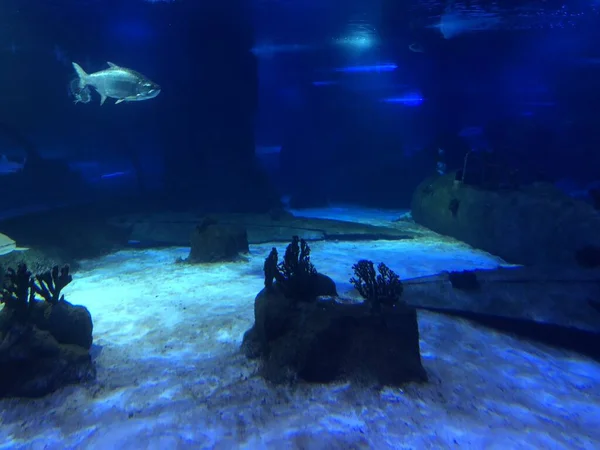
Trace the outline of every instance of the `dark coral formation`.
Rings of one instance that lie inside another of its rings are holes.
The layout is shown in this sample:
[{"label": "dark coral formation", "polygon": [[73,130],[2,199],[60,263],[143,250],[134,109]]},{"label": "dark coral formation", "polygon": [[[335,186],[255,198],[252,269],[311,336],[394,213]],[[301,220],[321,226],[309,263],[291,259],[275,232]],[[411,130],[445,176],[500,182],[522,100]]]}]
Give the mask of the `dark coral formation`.
[{"label": "dark coral formation", "polygon": [[54,266],[52,270],[44,272],[35,276],[36,281],[31,284],[32,290],[46,301],[55,305],[60,301],[64,301],[64,295],[61,296],[62,289],[68,285],[72,281],[72,277],[69,271],[69,266],[64,266],[59,270],[59,266]]},{"label": "dark coral formation", "polygon": [[10,268],[6,271],[3,282],[3,286],[2,297],[0,302],[6,304],[9,309],[13,310],[16,318],[21,321],[29,318],[31,312],[35,306],[37,301],[35,298],[36,294],[50,304],[55,305],[64,300],[64,295],[61,296],[62,289],[68,285],[72,280],[68,266],[61,267],[55,266],[50,270],[33,276],[24,263],[18,265],[17,270]]},{"label": "dark coral formation", "polygon": [[3,279],[2,300],[4,307],[0,312],[0,397],[15,396],[36,397],[45,395],[67,384],[85,381],[95,377],[95,370],[89,351],[92,344],[93,326],[90,313],[85,307],[72,305],[64,299],[61,290],[72,281],[68,266],[60,268],[56,266],[49,271],[33,276],[25,264],[20,264],[16,270],[8,268]]},{"label": "dark coral formation", "polygon": [[271,289],[275,284],[287,297],[303,301],[311,301],[322,295],[337,295],[335,284],[330,278],[318,273],[316,269],[310,260],[310,247],[304,239],[294,236],[291,243],[287,247],[284,256],[283,261],[279,264],[277,251],[274,247],[265,261],[264,267],[265,279],[265,287]]},{"label": "dark coral formation", "polygon": [[277,248],[273,247],[269,255],[265,260],[263,268],[264,274],[264,282],[265,288],[270,289],[273,287],[273,283],[276,278],[282,279],[278,269],[278,255]]},{"label": "dark coral formation", "polygon": [[290,280],[296,277],[310,276],[316,274],[317,272],[310,260],[310,248],[305,240],[301,239],[297,236],[294,236],[291,243],[287,246],[283,262],[279,264],[279,269],[286,280]]},{"label": "dark coral formation", "polygon": [[32,279],[32,275],[25,264],[20,264],[16,270],[10,268],[6,271],[3,282],[1,302],[7,306],[5,307],[12,311],[16,320],[25,321],[30,316],[31,310],[35,302],[35,293],[33,289],[30,289],[33,283]]},{"label": "dark coral formation", "polygon": [[394,307],[400,303],[403,291],[403,287],[398,275],[388,268],[384,263],[380,263],[377,268],[379,274],[376,273],[373,262],[368,260],[361,260],[352,266],[355,276],[350,279],[350,282],[364,299],[371,307],[374,312],[380,312],[382,305]]}]

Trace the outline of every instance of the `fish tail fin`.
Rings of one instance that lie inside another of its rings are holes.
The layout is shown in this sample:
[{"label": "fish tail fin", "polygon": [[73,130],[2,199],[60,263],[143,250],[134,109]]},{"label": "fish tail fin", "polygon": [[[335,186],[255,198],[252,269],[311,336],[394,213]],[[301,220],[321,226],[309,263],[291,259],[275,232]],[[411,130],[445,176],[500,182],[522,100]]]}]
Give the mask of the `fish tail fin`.
[{"label": "fish tail fin", "polygon": [[79,89],[83,89],[87,85],[87,81],[88,75],[83,69],[81,66],[74,62],[72,64],[79,78]]}]

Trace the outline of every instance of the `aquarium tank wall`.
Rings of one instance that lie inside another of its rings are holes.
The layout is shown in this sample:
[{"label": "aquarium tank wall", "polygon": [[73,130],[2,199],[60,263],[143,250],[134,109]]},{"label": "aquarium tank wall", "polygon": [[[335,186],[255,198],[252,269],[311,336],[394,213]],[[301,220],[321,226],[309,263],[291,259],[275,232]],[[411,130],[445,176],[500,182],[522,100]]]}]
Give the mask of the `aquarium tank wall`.
[{"label": "aquarium tank wall", "polygon": [[600,173],[600,0],[2,0],[0,7],[0,449],[291,449],[600,448]]}]

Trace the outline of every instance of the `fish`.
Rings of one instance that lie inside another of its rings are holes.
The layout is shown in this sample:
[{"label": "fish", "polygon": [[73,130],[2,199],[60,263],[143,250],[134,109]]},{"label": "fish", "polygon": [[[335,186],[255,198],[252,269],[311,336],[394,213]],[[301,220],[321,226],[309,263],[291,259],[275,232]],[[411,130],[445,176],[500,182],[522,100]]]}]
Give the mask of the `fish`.
[{"label": "fish", "polygon": [[116,105],[123,102],[140,101],[155,98],[161,91],[161,87],[134,70],[118,66],[114,63],[108,62],[109,68],[104,70],[88,74],[83,69],[78,63],[72,63],[79,79],[78,90],[82,91],[88,86],[92,87],[99,93],[101,98],[100,103],[102,106],[108,97],[116,99]]},{"label": "fish", "polygon": [[30,249],[17,247],[15,241],[6,235],[0,232],[0,256],[8,254],[14,251],[26,251]]}]

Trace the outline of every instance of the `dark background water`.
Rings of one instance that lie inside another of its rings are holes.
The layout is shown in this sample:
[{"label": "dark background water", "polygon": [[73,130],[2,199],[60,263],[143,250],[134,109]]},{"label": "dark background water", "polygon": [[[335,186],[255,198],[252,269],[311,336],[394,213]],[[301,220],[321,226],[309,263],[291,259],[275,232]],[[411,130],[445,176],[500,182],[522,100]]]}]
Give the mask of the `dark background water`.
[{"label": "dark background water", "polygon": [[[600,178],[600,61],[598,4],[592,0],[567,2],[426,2],[391,0],[306,1],[230,0],[155,2],[128,0],[66,1],[4,0],[0,6],[0,123],[11,132],[0,141],[0,153],[18,153],[15,132],[34,146],[42,157],[62,160],[82,174],[90,190],[78,187],[80,182],[51,166],[49,177],[30,176],[27,182],[17,182],[15,176],[0,176],[0,183],[7,208],[29,201],[55,201],[60,197],[90,197],[102,192],[121,198],[125,192],[159,198],[169,206],[233,210],[266,210],[276,205],[284,194],[298,207],[348,201],[373,206],[407,207],[415,184],[436,171],[438,149],[443,147],[448,170],[459,168],[467,150],[489,151],[534,179],[570,180],[584,185]],[[74,104],[67,87],[74,74],[70,61],[78,61],[89,73],[106,67],[106,60],[137,70],[163,87],[157,99],[115,106],[110,99],[102,108],[95,93],[89,104]]]}]

